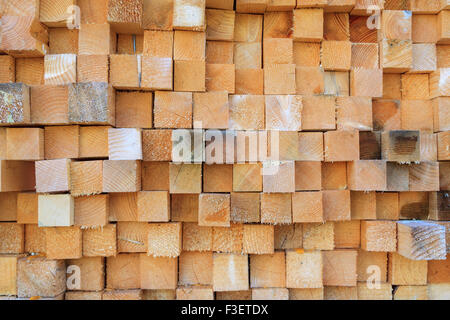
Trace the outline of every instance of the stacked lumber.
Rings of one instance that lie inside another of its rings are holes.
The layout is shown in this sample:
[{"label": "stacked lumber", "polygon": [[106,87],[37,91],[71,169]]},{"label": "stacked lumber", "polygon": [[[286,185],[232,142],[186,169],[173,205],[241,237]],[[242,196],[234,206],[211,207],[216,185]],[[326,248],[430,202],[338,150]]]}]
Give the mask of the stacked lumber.
[{"label": "stacked lumber", "polygon": [[298,0],[9,0],[0,2],[0,267],[0,299],[134,300],[181,299],[371,300],[450,299],[450,194],[450,7],[448,1]]}]

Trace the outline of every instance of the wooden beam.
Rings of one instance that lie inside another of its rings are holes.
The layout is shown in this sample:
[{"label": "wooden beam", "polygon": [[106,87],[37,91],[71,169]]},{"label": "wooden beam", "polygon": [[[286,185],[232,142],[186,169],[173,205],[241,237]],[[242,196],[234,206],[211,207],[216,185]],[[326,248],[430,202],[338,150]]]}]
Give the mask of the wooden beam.
[{"label": "wooden beam", "polygon": [[103,161],[75,161],[70,163],[70,171],[71,185],[70,190],[72,195],[76,197],[81,196],[87,196],[101,193],[103,190],[102,182],[103,168]]},{"label": "wooden beam", "polygon": [[71,161],[68,159],[60,159],[58,160],[51,160],[37,161],[35,166],[36,170],[36,192],[40,193],[61,192],[66,192],[70,190],[71,184],[71,180],[70,169]]},{"label": "wooden beam", "polygon": [[114,125],[115,121],[114,109],[115,101],[115,94],[112,86],[101,82],[90,82],[86,83],[69,84],[69,120],[71,123],[90,124],[109,124]]},{"label": "wooden beam", "polygon": [[204,31],[206,27],[205,16],[205,0],[173,0],[173,29],[183,30]]},{"label": "wooden beam", "polygon": [[4,125],[7,124],[24,124],[30,122],[30,90],[28,86],[24,84],[18,83],[12,83],[6,84],[0,84],[0,123]]},{"label": "wooden beam", "polygon": [[80,228],[75,226],[70,227],[66,227],[46,228],[45,233],[46,245],[46,257],[49,259],[78,259],[82,257],[82,232]]},{"label": "wooden beam", "polygon": [[173,8],[174,10],[173,0],[143,0],[142,24],[142,28],[146,30],[172,30],[173,26]]},{"label": "wooden beam", "polygon": [[18,260],[17,269],[17,294],[19,298],[46,297],[54,297],[64,292],[66,288],[66,273],[65,262],[62,260],[53,260],[40,257],[31,259],[25,257]]},{"label": "wooden beam", "polygon": [[414,260],[446,260],[445,230],[444,226],[423,221],[403,221],[397,223],[398,231],[398,253],[406,258]]},{"label": "wooden beam", "polygon": [[143,4],[142,0],[121,1],[115,0],[109,0],[107,9],[108,11],[107,17],[107,21],[111,26],[113,30],[119,33],[126,34],[135,34],[140,33],[141,29],[142,20]]},{"label": "wooden beam", "polygon": [[66,27],[68,19],[70,19],[70,7],[76,5],[76,1],[72,0],[60,0],[56,1],[46,0],[40,0],[40,21],[44,24],[49,27]]},{"label": "wooden beam", "polygon": [[49,50],[48,45],[48,32],[46,27],[41,24],[33,16],[2,16],[0,20],[2,24],[2,41],[0,44],[0,50],[4,51],[8,54],[14,57],[41,57],[48,53]]},{"label": "wooden beam", "polygon": [[31,122],[34,124],[51,124],[55,125],[62,124],[69,124],[68,107],[68,86],[63,86],[43,85],[41,86],[32,86],[30,91],[31,95]]},{"label": "wooden beam", "polygon": [[141,190],[141,161],[127,160],[105,160],[103,163],[103,192],[135,192]]}]

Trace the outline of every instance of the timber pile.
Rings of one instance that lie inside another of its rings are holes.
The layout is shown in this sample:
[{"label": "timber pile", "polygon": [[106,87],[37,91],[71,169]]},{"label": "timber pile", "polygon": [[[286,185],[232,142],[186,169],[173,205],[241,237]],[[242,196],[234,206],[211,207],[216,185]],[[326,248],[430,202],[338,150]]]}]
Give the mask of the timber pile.
[{"label": "timber pile", "polygon": [[[445,0],[108,0],[2,0],[0,10],[0,299],[450,299],[450,237],[450,2]],[[200,142],[183,156],[189,160],[205,153],[204,161],[179,164],[174,158],[181,142],[171,138],[181,129],[188,129],[188,135],[200,136]],[[217,163],[210,152],[213,140],[202,143],[202,133],[208,136],[213,128],[223,133],[227,162]],[[259,132],[271,131],[258,145],[279,145],[277,158],[252,151],[250,144]],[[78,5],[81,13],[80,28],[66,28],[72,5]],[[248,142],[235,149],[230,141]]]}]

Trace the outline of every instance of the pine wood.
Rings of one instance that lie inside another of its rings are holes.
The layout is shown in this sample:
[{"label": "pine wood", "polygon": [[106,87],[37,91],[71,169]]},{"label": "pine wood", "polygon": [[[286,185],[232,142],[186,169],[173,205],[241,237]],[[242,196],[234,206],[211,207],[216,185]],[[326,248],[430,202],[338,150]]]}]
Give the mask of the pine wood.
[{"label": "pine wood", "polygon": [[103,179],[103,161],[75,161],[70,164],[70,172],[71,184],[70,191],[73,196],[85,196],[97,194],[101,193],[103,189],[102,181]]},{"label": "pine wood", "polygon": [[229,253],[235,253],[239,254],[243,252],[244,225],[240,224],[236,224],[232,223],[234,224],[230,224],[230,227],[212,227],[212,250],[216,252]]},{"label": "pine wood", "polygon": [[24,252],[24,226],[19,224],[13,223],[8,223],[0,223],[0,234],[2,238],[2,242],[0,245],[0,254],[18,254]]},{"label": "pine wood", "polygon": [[[173,67],[171,58],[162,58],[146,56],[142,56],[142,74],[141,87],[147,90],[172,90],[172,80],[173,76],[172,73]],[[154,76],[158,74],[158,77]]]},{"label": "pine wood", "polygon": [[45,72],[44,79],[44,84],[57,85],[62,85],[76,82],[77,75],[76,54],[49,54],[45,56],[44,65]]},{"label": "pine wood", "polygon": [[296,95],[287,96],[277,95],[265,96],[266,104],[266,129],[274,130],[293,131],[300,131],[302,127],[302,114],[303,106],[301,97]]},{"label": "pine wood", "polygon": [[352,96],[360,96],[364,97],[368,96],[373,97],[383,97],[383,73],[381,69],[370,69],[356,68],[351,70],[350,75],[350,92]]},{"label": "pine wood", "polygon": [[253,288],[269,288],[278,287],[282,288],[286,287],[286,271],[285,252],[275,252],[274,254],[254,255],[250,255],[250,286]]},{"label": "pine wood", "polygon": [[400,219],[424,219],[428,216],[429,208],[429,198],[427,193],[415,192],[400,192],[399,197]]},{"label": "pine wood", "polygon": [[323,251],[323,281],[324,285],[331,286],[349,286],[351,287],[356,285],[357,277],[356,269],[357,269],[357,250],[336,250],[332,251]]},{"label": "pine wood", "polygon": [[324,40],[322,41],[321,56],[321,61],[322,65],[325,70],[341,71],[345,71],[350,69],[351,65],[351,53],[352,55],[351,47],[351,43],[348,41],[338,41]]},{"label": "pine wood", "polygon": [[317,161],[303,161],[295,163],[295,175],[296,191],[301,191],[314,190],[318,191],[322,189],[322,179],[321,162]]},{"label": "pine wood", "polygon": [[328,222],[326,223],[307,223],[303,225],[303,248],[306,250],[333,250],[335,245],[334,242],[334,222]]},{"label": "pine wood", "polygon": [[108,7],[107,22],[111,25],[112,29],[119,33],[128,33],[135,34],[140,32],[142,20],[143,2],[142,0],[121,1],[117,0],[108,1]]},{"label": "pine wood", "polygon": [[148,237],[150,228],[150,224],[143,222],[131,222],[119,221],[117,224],[117,249],[119,253],[140,252],[140,253],[148,251]]},{"label": "pine wood", "polygon": [[158,0],[154,1],[150,0],[143,0],[142,15],[142,28],[152,30],[171,30],[173,26],[173,0]]},{"label": "pine wood", "polygon": [[366,283],[362,282],[361,282],[357,284],[358,298],[360,300],[392,300],[392,285],[389,283],[382,283],[380,284],[380,288],[378,289],[369,288]]},{"label": "pine wood", "polygon": [[295,41],[318,42],[322,41],[323,35],[323,9],[298,9],[294,10],[294,32],[293,36]]},{"label": "pine wood", "polygon": [[397,253],[389,253],[388,282],[394,285],[425,285],[427,282],[427,261],[419,261],[411,260],[401,256]]},{"label": "pine wood", "polygon": [[323,288],[323,280],[322,273],[323,263],[321,251],[313,251],[300,253],[300,252],[289,250],[286,253],[286,288],[311,288]]},{"label": "pine wood", "polygon": [[352,219],[357,220],[361,220],[365,219],[370,220],[376,220],[376,197],[375,192],[363,191],[351,191],[351,209]]},{"label": "pine wood", "polygon": [[378,69],[379,65],[379,57],[378,44],[370,43],[352,43],[351,52],[352,56],[351,57],[351,67],[355,68]]},{"label": "pine wood", "polygon": [[91,258],[85,258],[68,260],[67,263],[68,266],[75,266],[79,267],[81,272],[84,276],[81,279],[80,288],[76,290],[96,291],[103,290],[104,286],[104,276],[105,272],[104,265],[104,259],[100,257],[95,257]]},{"label": "pine wood", "polygon": [[0,101],[0,123],[4,125],[5,124],[21,124],[30,122],[30,89],[27,85],[19,83],[12,83],[8,84],[0,84],[0,93],[2,97],[8,97],[8,99],[2,98]]},{"label": "pine wood", "polygon": [[114,88],[121,89],[129,89],[127,90],[138,89],[140,86],[140,74],[142,74],[141,67],[139,62],[140,56],[132,55],[127,55],[120,54],[116,55],[110,55],[110,81]]},{"label": "pine wood", "polygon": [[16,82],[21,82],[31,86],[44,84],[45,68],[44,62],[45,58],[37,57],[30,58],[16,58]]},{"label": "pine wood", "polygon": [[34,253],[45,254],[45,228],[41,228],[36,224],[29,224],[25,226],[25,252],[30,253]]},{"label": "pine wood", "polygon": [[48,159],[77,158],[79,155],[79,126],[54,126],[50,127],[44,127],[44,144],[45,158]]},{"label": "pine wood", "polygon": [[267,64],[264,68],[264,94],[272,94],[274,95],[281,94],[287,95],[296,93],[295,82],[295,64]]},{"label": "pine wood", "polygon": [[[38,224],[38,195],[34,193],[5,193],[3,197],[4,207],[6,207],[7,201],[5,201],[9,199],[10,205],[12,208],[14,205],[16,211],[16,215],[13,220],[17,220],[18,223],[25,224]],[[14,210],[4,208],[3,216],[9,212]]]},{"label": "pine wood", "polygon": [[2,24],[2,41],[0,45],[0,50],[1,50],[14,57],[41,57],[48,53],[49,50],[48,45],[48,31],[46,27],[41,24],[34,16],[17,16],[13,15],[11,16],[3,16],[0,20]]},{"label": "pine wood", "polygon": [[115,41],[113,41],[115,33],[110,30],[109,24],[102,24],[98,23],[92,24],[87,24],[82,23],[80,27],[79,32],[78,55],[107,55],[115,52]]},{"label": "pine wood", "polygon": [[206,66],[204,61],[175,61],[174,66],[174,91],[198,91],[203,92],[206,90],[205,85],[205,70]]},{"label": "pine wood", "polygon": [[179,258],[179,277],[178,284],[184,286],[207,285],[212,285],[212,276],[213,254],[212,252],[191,252],[183,251]]},{"label": "pine wood", "polygon": [[150,191],[146,192],[144,191],[138,193],[137,198],[137,221],[160,222],[168,222],[170,219],[170,197],[168,191]]},{"label": "pine wood", "polygon": [[40,86],[32,86],[30,91],[31,95],[31,122],[34,124],[52,124],[56,125],[61,124],[68,124],[69,120],[68,115],[68,86],[63,86],[44,85]]},{"label": "pine wood", "polygon": [[429,73],[435,71],[437,68],[437,61],[436,44],[420,44],[414,43],[412,48],[413,58],[413,66],[410,72],[422,72]]},{"label": "pine wood", "polygon": [[387,183],[386,172],[386,162],[377,160],[367,160],[365,161],[359,161],[349,162],[347,166],[348,183],[350,190],[369,191],[374,190],[383,191],[387,188],[386,181]]},{"label": "pine wood", "polygon": [[49,54],[78,54],[78,29],[54,28],[49,28]]},{"label": "pine wood", "polygon": [[162,190],[169,191],[169,162],[154,162],[144,161],[142,164],[142,189],[146,191],[157,191]]},{"label": "pine wood", "polygon": [[275,249],[297,249],[302,247],[302,233],[303,229],[301,224],[294,224],[290,225],[276,225],[274,228],[274,241]]},{"label": "pine wood", "polygon": [[147,29],[144,33],[143,44],[143,54],[154,57],[167,58],[173,58],[174,33],[171,31],[147,31]]},{"label": "pine wood", "polygon": [[197,164],[175,164],[171,163],[169,166],[170,192],[171,194],[175,193],[176,194],[183,193],[192,194],[196,194],[201,193],[201,165]]},{"label": "pine wood", "polygon": [[70,171],[71,161],[67,159],[60,159],[58,160],[52,160],[36,161],[35,167],[36,171],[36,192],[42,193],[59,192],[66,192],[70,190],[71,184],[71,173]]},{"label": "pine wood", "polygon": [[383,159],[390,161],[404,162],[409,162],[420,161],[420,136],[419,131],[399,131],[387,131],[382,134],[382,155]]},{"label": "pine wood", "polygon": [[446,260],[445,230],[445,227],[440,225],[421,221],[403,221],[397,223],[398,229],[398,253],[406,258],[414,260]]},{"label": "pine wood", "polygon": [[292,202],[290,194],[273,194],[263,193],[261,196],[261,223],[272,224],[276,225],[279,224],[292,224]]},{"label": "pine wood", "polygon": [[8,160],[42,160],[44,157],[44,130],[39,128],[7,128],[6,135],[6,155]]},{"label": "pine wood", "polygon": [[126,34],[118,34],[117,37],[117,53],[120,54],[143,54],[144,40],[144,35],[142,34],[132,34],[134,35]]},{"label": "pine wood", "polygon": [[148,230],[148,246],[147,255],[155,257],[177,257],[180,255],[182,247],[182,224],[178,222],[176,223],[172,223],[150,224]]},{"label": "pine wood", "polygon": [[258,69],[262,68],[262,46],[261,42],[234,42],[234,62],[236,69]]},{"label": "pine wood", "polygon": [[335,248],[359,248],[361,240],[360,233],[360,221],[356,220],[346,221],[334,222],[334,244]]},{"label": "pine wood", "polygon": [[325,221],[345,221],[351,219],[350,196],[350,192],[346,190],[327,190],[323,192],[323,201],[324,217]]},{"label": "pine wood", "polygon": [[141,190],[141,161],[125,160],[105,160],[103,163],[103,192],[135,192]]},{"label": "pine wood", "polygon": [[38,223],[40,227],[68,227],[74,225],[74,201],[72,196],[66,194],[64,195],[39,195],[38,200]]},{"label": "pine wood", "polygon": [[102,296],[102,300],[143,300],[143,290],[139,290],[135,289],[137,290],[106,290],[104,291]]},{"label": "pine wood", "polygon": [[366,251],[389,252],[396,252],[397,243],[396,234],[397,236],[396,227],[396,223],[389,221],[361,221],[361,248]]},{"label": "pine wood", "polygon": [[234,37],[235,11],[223,10],[218,10],[206,9],[206,40],[215,40],[232,41]]},{"label": "pine wood", "polygon": [[205,93],[194,93],[193,98],[193,122],[200,121],[202,124],[202,128],[207,128],[224,129],[228,128],[229,116],[229,111],[228,96],[226,92],[209,92]]},{"label": "pine wood", "polygon": [[25,257],[18,260],[17,267],[17,293],[19,298],[46,297],[54,297],[64,292],[66,288],[66,275],[65,262],[62,260],[53,260],[40,257],[32,258],[27,258]]},{"label": "pine wood", "polygon": [[108,270],[107,274],[106,283],[106,288],[111,289],[132,289],[140,287],[140,264],[141,258],[139,254],[119,254],[114,257],[108,257],[106,260],[106,269]]},{"label": "pine wood", "polygon": [[323,190],[340,190],[347,189],[347,166],[345,162],[324,162],[321,167],[321,171],[322,181],[321,180]]},{"label": "pine wood", "polygon": [[266,9],[267,4],[267,0],[237,0],[236,3],[236,12],[255,13],[263,13]]},{"label": "pine wood", "polygon": [[259,95],[263,94],[263,88],[264,84],[263,79],[263,69],[235,69],[235,94],[254,94]]},{"label": "pine wood", "polygon": [[312,97],[303,97],[302,124],[302,130],[306,131],[311,130],[334,130],[336,127],[336,118],[335,101],[334,97],[320,96],[316,96]]},{"label": "pine wood", "polygon": [[292,38],[293,34],[293,11],[281,11],[277,10],[273,11],[267,10],[264,15],[263,28],[263,35],[264,39],[269,38]]},{"label": "pine wood", "polygon": [[88,127],[80,127],[79,150],[79,158],[104,158],[108,157],[108,126],[90,126]]},{"label": "pine wood", "polygon": [[174,29],[185,30],[204,31],[206,27],[205,16],[205,0],[173,0],[173,25]]},{"label": "pine wood", "polygon": [[231,94],[235,93],[235,66],[232,64],[206,64],[206,70],[205,79],[206,91],[225,91]]},{"label": "pine wood", "polygon": [[71,123],[86,124],[100,124],[104,125],[109,124],[114,125],[115,121],[114,111],[115,97],[114,90],[112,86],[102,82],[90,82],[86,83],[69,84],[69,120]]},{"label": "pine wood", "polygon": [[399,220],[399,197],[398,193],[376,193],[376,215],[377,219],[384,220]]},{"label": "pine wood", "polygon": [[214,291],[231,291],[248,290],[249,288],[248,255],[217,253],[213,253],[213,287]]},{"label": "pine wood", "polygon": [[17,270],[17,266],[18,256],[2,256],[0,259],[0,268],[2,276],[0,278],[0,294],[5,295],[17,295],[17,286],[16,282]]},{"label": "pine wood", "polygon": [[77,197],[74,200],[74,225],[78,226],[82,228],[89,228],[102,227],[108,225],[109,205],[109,195],[95,195],[91,196],[87,196]]},{"label": "pine wood", "polygon": [[275,174],[269,175],[263,175],[263,191],[267,193],[290,193],[295,192],[295,163],[292,161],[285,161],[275,165],[275,166],[268,164],[263,165],[269,168],[273,168],[277,170]]},{"label": "pine wood", "polygon": [[16,74],[15,67],[15,59],[11,56],[7,55],[3,55],[1,56],[0,57],[0,66],[3,71],[4,69],[4,71],[0,77],[0,82],[3,83],[10,83],[15,82],[15,72]]},{"label": "pine wood", "polygon": [[413,65],[412,43],[411,40],[389,40],[383,39],[380,43],[380,65],[384,70],[385,72],[396,73],[402,73],[411,69]]},{"label": "pine wood", "polygon": [[106,226],[98,228],[89,228],[83,231],[82,242],[83,240],[83,257],[91,257],[100,256],[105,257],[116,256],[117,252],[116,225],[112,224],[107,224]]},{"label": "pine wood", "polygon": [[1,160],[0,163],[1,180],[0,189],[1,192],[28,191],[33,191],[35,188],[35,178],[34,174],[35,168],[34,162],[26,161],[9,161]]},{"label": "pine wood", "polygon": [[230,225],[230,195],[212,194],[201,194],[199,197],[199,226],[222,226],[226,227]]},{"label": "pine wood", "polygon": [[274,226],[262,225],[244,225],[243,230],[243,252],[249,254],[254,254],[258,255],[265,254],[270,254],[274,253]]},{"label": "pine wood", "polygon": [[77,259],[82,257],[82,230],[78,227],[74,226],[72,227],[64,227],[48,228],[45,230],[46,248],[46,255],[48,259]]},{"label": "pine wood", "polygon": [[437,42],[438,38],[438,16],[433,14],[434,15],[426,14],[413,14],[412,19],[412,40],[416,43],[432,43]]},{"label": "pine wood", "polygon": [[231,199],[230,212],[231,216],[230,218],[232,222],[241,223],[258,223],[260,220],[260,195],[256,193],[231,193]]}]

